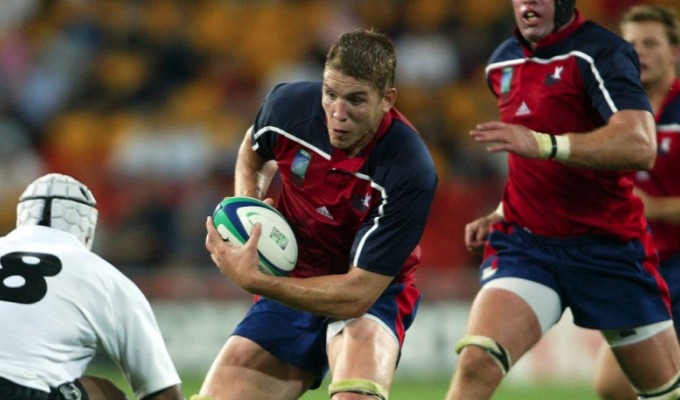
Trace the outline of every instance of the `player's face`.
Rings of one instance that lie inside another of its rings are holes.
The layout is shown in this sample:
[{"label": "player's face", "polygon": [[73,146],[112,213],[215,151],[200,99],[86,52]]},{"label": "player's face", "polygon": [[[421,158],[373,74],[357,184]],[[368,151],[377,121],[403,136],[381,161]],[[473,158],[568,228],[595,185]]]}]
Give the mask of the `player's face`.
[{"label": "player's face", "polygon": [[550,34],[554,27],[555,5],[555,0],[513,0],[513,4],[515,19],[518,28],[524,38],[533,44],[538,42]]},{"label": "player's face", "polygon": [[361,81],[331,69],[325,69],[323,77],[322,100],[322,106],[325,112],[328,128],[328,133],[331,144],[336,148],[346,151],[349,156],[354,156],[375,137],[384,113],[388,111],[393,105],[392,94],[397,95],[393,88],[387,94],[379,93],[375,87],[366,82]]},{"label": "player's face", "polygon": [[642,22],[629,22],[622,24],[621,29],[623,38],[633,44],[639,56],[641,69],[641,81],[646,88],[652,87],[656,84],[665,84],[673,75],[674,69],[678,60],[680,49],[671,45],[666,34],[665,27],[661,23],[653,21],[646,21]]}]

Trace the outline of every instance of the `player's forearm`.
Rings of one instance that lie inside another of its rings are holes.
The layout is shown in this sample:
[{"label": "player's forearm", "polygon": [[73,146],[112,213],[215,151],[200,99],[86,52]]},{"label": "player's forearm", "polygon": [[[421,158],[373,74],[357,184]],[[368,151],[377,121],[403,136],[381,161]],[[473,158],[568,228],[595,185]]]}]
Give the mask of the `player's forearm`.
[{"label": "player's forearm", "polygon": [[251,293],[260,295],[283,303],[289,306],[315,314],[338,318],[352,318],[362,316],[377,299],[392,278],[386,276],[370,283],[365,282],[361,274],[341,274],[339,275],[328,275],[305,278],[284,278],[262,275],[260,279],[247,289]]},{"label": "player's forearm", "polygon": [[234,195],[239,196],[247,196],[262,199],[264,199],[266,193],[277,170],[276,164],[269,162],[264,164],[258,169],[252,169],[248,167],[241,166],[242,168],[236,168],[234,191]]},{"label": "player's forearm", "polygon": [[656,154],[656,142],[653,117],[649,112],[638,110],[624,110],[613,115],[606,126],[589,133],[581,134],[569,134],[570,150],[568,159],[563,161],[567,164],[602,170],[648,170],[653,166]]},{"label": "player's forearm", "polygon": [[645,201],[645,215],[647,219],[680,224],[680,197],[648,197]]}]

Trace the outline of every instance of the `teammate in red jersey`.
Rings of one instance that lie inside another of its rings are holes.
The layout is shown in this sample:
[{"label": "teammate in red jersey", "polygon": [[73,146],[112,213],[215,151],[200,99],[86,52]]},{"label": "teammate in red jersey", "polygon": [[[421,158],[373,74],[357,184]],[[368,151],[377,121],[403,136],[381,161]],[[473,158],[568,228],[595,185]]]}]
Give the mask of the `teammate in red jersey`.
[{"label": "teammate in red jersey", "polygon": [[322,82],[300,82],[277,85],[267,96],[241,146],[236,167],[235,195],[265,198],[271,177],[278,171],[283,187],[276,207],[293,226],[299,246],[298,264],[290,277],[274,277],[258,272],[256,246],[260,231],[257,227],[246,246],[236,249],[223,242],[208,218],[206,246],[215,264],[233,283],[259,296],[216,358],[196,399],[233,400],[266,399],[297,399],[308,389],[318,387],[328,368],[333,378],[328,390],[332,399],[387,399],[405,334],[415,315],[420,297],[413,275],[420,257],[418,244],[430,209],[437,181],[432,158],[416,130],[394,107],[397,94],[394,84],[396,56],[391,40],[376,31],[358,30],[342,35],[328,52]]},{"label": "teammate in red jersey", "polygon": [[[645,206],[645,214],[651,227],[660,262],[660,271],[670,289],[672,304],[672,313],[677,334],[680,327],[680,182],[677,175],[680,170],[680,81],[677,76],[677,70],[680,59],[680,22],[672,9],[651,5],[634,6],[623,15],[620,28],[623,38],[633,44],[640,58],[642,83],[647,93],[655,115],[657,136],[657,155],[654,167],[649,171],[638,172],[635,178],[635,191],[642,199]],[[629,385],[614,356],[607,346],[603,346],[599,355],[595,379],[595,388],[600,397],[607,400],[635,400],[636,396],[634,389]]]},{"label": "teammate in red jersey", "polygon": [[490,58],[486,71],[489,85],[497,99],[501,121],[482,123],[471,131],[471,137],[492,152],[508,152],[509,173],[499,210],[466,225],[466,243],[472,250],[485,246],[481,272],[481,288],[473,303],[465,335],[457,345],[460,358],[446,399],[489,399],[515,361],[521,358],[562,315],[569,306],[577,326],[601,331],[642,399],[680,399],[680,350],[670,316],[668,288],[659,273],[657,257],[643,212],[643,202],[633,194],[634,170],[649,170],[654,164],[656,149],[653,114],[639,77],[639,62],[633,46],[618,36],[581,16],[572,0],[512,0],[517,34],[500,45]]}]

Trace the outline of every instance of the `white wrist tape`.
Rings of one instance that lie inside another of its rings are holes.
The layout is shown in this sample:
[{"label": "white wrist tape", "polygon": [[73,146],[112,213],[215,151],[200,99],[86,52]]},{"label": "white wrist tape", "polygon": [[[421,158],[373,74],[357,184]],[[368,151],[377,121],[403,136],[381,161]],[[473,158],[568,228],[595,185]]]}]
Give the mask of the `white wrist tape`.
[{"label": "white wrist tape", "polygon": [[569,158],[570,150],[570,141],[568,135],[553,135],[532,131],[533,134],[537,142],[539,151],[539,157],[561,161],[567,160]]}]

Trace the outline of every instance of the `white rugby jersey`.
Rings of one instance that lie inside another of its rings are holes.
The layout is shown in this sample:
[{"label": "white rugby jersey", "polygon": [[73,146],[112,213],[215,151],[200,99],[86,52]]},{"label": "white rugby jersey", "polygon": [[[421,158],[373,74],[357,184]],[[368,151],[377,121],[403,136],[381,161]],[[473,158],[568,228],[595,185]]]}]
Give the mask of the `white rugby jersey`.
[{"label": "white rugby jersey", "polygon": [[102,349],[123,371],[136,395],[140,398],[157,391],[181,383],[168,352],[149,303],[137,286],[112,265],[90,251],[72,234],[43,226],[23,226],[0,238],[0,315],[3,321],[0,331],[0,376],[24,386],[45,391],[81,377],[98,349]]}]

